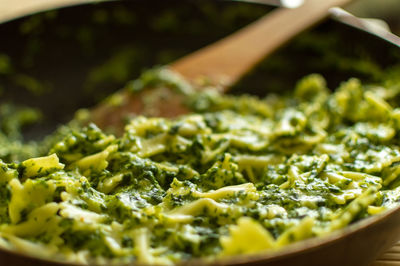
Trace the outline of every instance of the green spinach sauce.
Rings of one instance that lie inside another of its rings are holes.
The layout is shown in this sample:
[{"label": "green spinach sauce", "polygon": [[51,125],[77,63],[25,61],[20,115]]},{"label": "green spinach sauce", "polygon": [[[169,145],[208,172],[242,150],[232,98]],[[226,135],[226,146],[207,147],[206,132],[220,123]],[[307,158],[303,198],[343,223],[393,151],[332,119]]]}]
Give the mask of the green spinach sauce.
[{"label": "green spinach sauce", "polygon": [[[129,121],[121,138],[103,132],[93,124],[81,129],[72,129],[46,151],[47,155],[12,163],[0,162],[0,243],[3,247],[47,258],[83,263],[137,262],[151,264],[172,264],[195,258],[215,259],[240,254],[271,252],[303,239],[323,236],[366,217],[377,214],[397,204],[400,196],[400,151],[399,146],[400,110],[398,103],[400,88],[397,83],[386,86],[364,85],[355,78],[342,83],[333,93],[328,89],[322,76],[314,74],[301,79],[290,96],[270,95],[263,99],[247,95],[239,96],[221,95],[211,89],[196,93],[185,87],[188,103],[193,112],[175,119],[154,118],[139,116]],[[183,89],[180,83],[171,82],[177,78],[165,69],[150,71],[134,84],[143,84],[143,80],[157,85]]]}]

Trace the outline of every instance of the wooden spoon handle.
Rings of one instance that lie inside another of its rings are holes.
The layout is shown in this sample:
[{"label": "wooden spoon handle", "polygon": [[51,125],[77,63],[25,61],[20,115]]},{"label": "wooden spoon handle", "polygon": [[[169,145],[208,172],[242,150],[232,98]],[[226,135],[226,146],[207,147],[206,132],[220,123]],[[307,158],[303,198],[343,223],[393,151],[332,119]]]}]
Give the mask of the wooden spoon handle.
[{"label": "wooden spoon handle", "polygon": [[238,80],[256,64],[266,56],[296,35],[315,24],[329,15],[329,9],[336,6],[343,6],[352,0],[306,0],[302,6],[294,9],[289,9],[279,8],[271,12],[261,19],[242,29],[236,33],[185,57],[171,64],[170,67],[188,79],[194,81],[199,78],[205,77],[215,84],[220,84],[226,89]]},{"label": "wooden spoon handle", "polygon": [[[330,8],[348,3],[351,0],[307,0],[302,7],[294,9],[286,9],[280,8],[232,35],[183,58],[171,64],[170,67],[194,83],[197,78],[205,77],[213,83],[222,85],[222,89],[226,90],[252,67],[270,53],[292,38],[328,15]],[[101,127],[112,126],[116,128],[121,128],[123,119],[128,114],[142,114],[154,116],[173,117],[186,113],[187,109],[182,101],[182,95],[174,91],[168,90],[160,93],[151,89],[134,94],[126,92],[120,92],[125,103],[115,107],[101,104],[92,110],[92,120]],[[150,114],[148,114],[144,99],[152,99]]]}]

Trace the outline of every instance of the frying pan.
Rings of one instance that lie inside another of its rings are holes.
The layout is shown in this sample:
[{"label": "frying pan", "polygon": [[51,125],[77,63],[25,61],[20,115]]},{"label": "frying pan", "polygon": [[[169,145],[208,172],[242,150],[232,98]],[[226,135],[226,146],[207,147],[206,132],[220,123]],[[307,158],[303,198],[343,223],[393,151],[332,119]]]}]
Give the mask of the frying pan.
[{"label": "frying pan", "polygon": [[[126,81],[139,75],[142,70],[157,64],[165,64],[223,37],[263,15],[272,8],[266,6],[232,1],[159,1],[117,1],[71,7],[26,17],[0,25],[0,36],[4,36],[0,44],[0,55],[9,63],[8,71],[0,71],[0,84],[3,88],[2,102],[7,101],[36,107],[42,110],[46,119],[38,126],[29,128],[25,134],[27,139],[36,139],[52,131],[59,124],[69,120],[77,108],[89,107],[123,85]],[[282,93],[291,89],[300,77],[313,72],[318,72],[325,76],[330,88],[334,88],[342,81],[354,76],[373,83],[376,79],[373,71],[340,63],[343,58],[361,59],[376,67],[389,67],[400,62],[400,48],[368,33],[333,20],[329,20],[299,37],[263,62],[232,89],[233,94],[249,93],[263,96],[267,93]],[[256,255],[232,257],[228,259],[215,261],[214,265],[266,265],[295,266],[340,265],[344,266],[367,265],[393,244],[400,239],[400,206],[382,214],[362,220],[323,238],[315,238],[293,244],[276,253],[264,253]],[[49,260],[45,261],[12,251],[0,249],[0,261],[7,265],[61,265],[62,263]],[[186,265],[203,265],[208,263],[201,260],[193,260]],[[31,82],[21,82],[21,77]]]}]

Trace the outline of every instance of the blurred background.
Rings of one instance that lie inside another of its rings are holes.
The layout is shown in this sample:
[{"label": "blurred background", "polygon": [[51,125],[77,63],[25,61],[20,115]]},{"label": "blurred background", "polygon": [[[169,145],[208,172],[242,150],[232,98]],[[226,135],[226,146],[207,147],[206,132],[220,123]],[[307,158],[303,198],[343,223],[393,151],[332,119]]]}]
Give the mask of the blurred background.
[{"label": "blurred background", "polygon": [[[126,0],[75,6],[46,12],[0,24],[0,95],[0,127],[2,134],[9,138],[22,125],[15,122],[22,120],[17,116],[24,117],[23,124],[33,124],[25,131],[29,139],[36,139],[53,131],[58,124],[69,121],[77,109],[90,107],[139,76],[144,70],[157,65],[163,65],[216,41],[263,16],[274,8],[261,4],[238,1],[201,0],[197,1],[165,0],[138,1]],[[302,34],[267,59],[235,86],[232,93],[250,93],[262,96],[271,92],[282,93],[291,89],[299,78],[310,73],[320,73],[326,77],[331,90],[350,77],[357,77],[366,82],[380,82],[387,74],[387,69],[395,69],[400,60],[399,49],[375,37],[332,20],[329,20]],[[400,0],[359,0],[346,9],[360,17],[378,18],[387,21],[394,33],[400,33]],[[37,111],[24,116],[19,115],[20,106],[27,106]],[[6,3],[15,0],[0,0],[0,15]],[[40,0],[19,0],[22,4]],[[40,119],[40,124],[31,122]]]}]

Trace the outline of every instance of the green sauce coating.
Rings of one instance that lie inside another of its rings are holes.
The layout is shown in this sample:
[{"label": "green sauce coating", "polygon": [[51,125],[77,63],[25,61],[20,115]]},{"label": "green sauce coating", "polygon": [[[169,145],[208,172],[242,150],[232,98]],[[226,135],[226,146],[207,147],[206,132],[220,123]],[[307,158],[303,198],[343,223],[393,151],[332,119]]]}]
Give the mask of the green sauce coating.
[{"label": "green sauce coating", "polygon": [[364,86],[357,78],[343,82],[333,93],[328,89],[323,76],[312,74],[300,80],[290,96],[269,95],[265,98],[244,95],[240,96],[222,95],[213,90],[198,92],[174,83],[178,78],[166,69],[156,70],[144,74],[146,83],[180,89],[185,94],[192,113],[173,119],[138,116],[127,124],[123,135],[119,137],[103,132],[93,124],[81,129],[71,129],[47,151],[47,155],[13,163],[0,162],[0,246],[44,257],[83,263],[137,262],[151,264],[172,264],[195,258],[216,259],[233,255],[276,251],[292,243],[313,237],[321,237],[355,222],[395,206],[400,198],[400,151],[399,146],[400,108],[396,100],[400,93],[399,86]]}]

